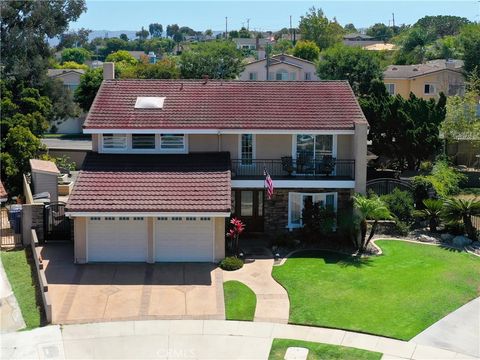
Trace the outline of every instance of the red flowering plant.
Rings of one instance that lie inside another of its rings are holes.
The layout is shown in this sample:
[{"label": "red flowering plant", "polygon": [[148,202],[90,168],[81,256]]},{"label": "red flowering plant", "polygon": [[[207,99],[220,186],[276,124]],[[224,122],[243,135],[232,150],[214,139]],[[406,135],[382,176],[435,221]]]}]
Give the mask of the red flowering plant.
[{"label": "red flowering plant", "polygon": [[230,249],[234,250],[235,257],[236,256],[237,256],[239,252],[239,239],[240,235],[244,232],[245,227],[244,223],[241,220],[236,218],[231,218],[230,223],[232,226],[229,230],[226,235],[230,240]]}]

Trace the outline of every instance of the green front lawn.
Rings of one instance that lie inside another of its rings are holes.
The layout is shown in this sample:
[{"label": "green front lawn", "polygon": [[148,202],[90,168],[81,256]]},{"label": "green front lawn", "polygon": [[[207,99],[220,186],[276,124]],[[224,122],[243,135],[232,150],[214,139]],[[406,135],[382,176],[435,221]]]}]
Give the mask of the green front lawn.
[{"label": "green front lawn", "polygon": [[272,345],[269,357],[269,360],[283,360],[288,347],[301,347],[309,349],[307,360],[337,360],[335,359],[344,360],[377,360],[381,359],[382,355],[381,353],[341,346],[319,343],[296,340],[280,339],[274,339]]},{"label": "green front lawn", "polygon": [[298,253],[283,265],[273,269],[273,277],[288,290],[290,301],[290,323],[338,328],[381,335],[406,340],[410,339],[443,317],[479,295],[480,283],[480,259],[472,255],[433,246],[386,240],[375,242],[383,249],[383,255],[358,261],[349,256],[336,253],[323,251]]},{"label": "green front lawn", "polygon": [[228,281],[223,284],[224,288],[225,308],[227,320],[240,320],[253,321],[256,307],[256,295],[248,286],[238,281]]},{"label": "green front lawn", "polygon": [[27,254],[26,250],[14,250],[10,251],[1,251],[1,259],[9,281],[20,308],[23,317],[26,324],[26,328],[29,329],[35,328],[40,326],[42,320],[41,309],[37,302],[36,282],[34,277],[36,274],[32,272],[29,262],[31,258]]}]

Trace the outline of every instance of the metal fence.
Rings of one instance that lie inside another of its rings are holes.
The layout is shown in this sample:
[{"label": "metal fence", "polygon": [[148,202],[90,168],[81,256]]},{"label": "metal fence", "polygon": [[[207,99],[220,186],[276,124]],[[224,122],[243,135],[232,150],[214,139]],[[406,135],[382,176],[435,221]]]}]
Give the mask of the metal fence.
[{"label": "metal fence", "polygon": [[22,246],[22,241],[21,226],[19,231],[19,227],[15,228],[14,224],[10,221],[8,212],[7,208],[1,208],[0,215],[0,247],[3,249],[8,248],[12,248]]}]

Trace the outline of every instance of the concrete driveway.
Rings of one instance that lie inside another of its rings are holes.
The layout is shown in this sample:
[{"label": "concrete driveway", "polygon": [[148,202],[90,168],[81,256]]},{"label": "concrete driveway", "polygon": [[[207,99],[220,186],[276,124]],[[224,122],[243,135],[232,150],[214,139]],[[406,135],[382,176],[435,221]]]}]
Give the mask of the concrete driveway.
[{"label": "concrete driveway", "polygon": [[53,323],[62,324],[107,321],[151,319],[225,319],[222,271],[209,263],[170,263],[148,264],[97,264],[77,265],[73,264],[73,246],[50,244],[41,249],[52,303]]}]

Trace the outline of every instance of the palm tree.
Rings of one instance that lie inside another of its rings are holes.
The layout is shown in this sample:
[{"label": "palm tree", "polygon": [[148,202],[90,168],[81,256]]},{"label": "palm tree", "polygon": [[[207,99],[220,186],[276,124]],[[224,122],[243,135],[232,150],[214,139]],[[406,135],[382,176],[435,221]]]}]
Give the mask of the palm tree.
[{"label": "palm tree", "polygon": [[[360,221],[360,234],[361,232],[360,244],[356,244],[360,253],[364,252],[366,250],[369,243],[373,237],[378,224],[378,220],[387,219],[391,219],[391,214],[387,206],[378,196],[374,195],[367,197],[357,193],[354,197],[354,209],[355,209]],[[366,238],[367,234],[367,220],[374,220],[368,239]]]},{"label": "palm tree", "polygon": [[467,234],[470,239],[475,241],[478,239],[477,232],[476,228],[473,226],[471,217],[480,215],[480,201],[476,199],[465,199],[452,198],[444,200],[443,209],[442,213],[444,218],[449,221],[458,221],[462,220],[464,224],[465,230]]},{"label": "palm tree", "polygon": [[442,213],[443,204],[441,200],[430,199],[423,200],[424,209],[415,211],[414,214],[417,217],[428,220],[429,224],[430,232],[436,232],[439,224]]}]

